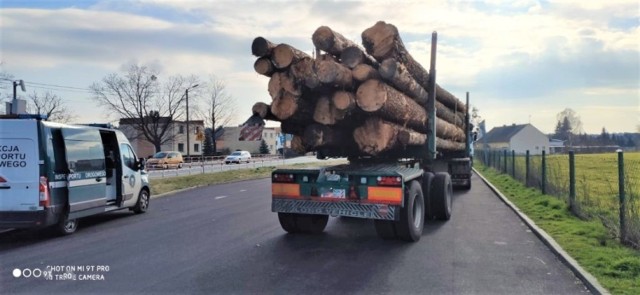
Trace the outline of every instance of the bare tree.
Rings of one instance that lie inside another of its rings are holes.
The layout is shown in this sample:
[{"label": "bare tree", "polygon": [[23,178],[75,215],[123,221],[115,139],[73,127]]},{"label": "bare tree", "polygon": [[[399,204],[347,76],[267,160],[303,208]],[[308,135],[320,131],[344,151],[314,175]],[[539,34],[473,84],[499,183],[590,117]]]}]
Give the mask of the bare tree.
[{"label": "bare tree", "polygon": [[129,123],[136,132],[137,136],[145,139],[154,145],[156,151],[160,151],[163,144],[173,139],[175,135],[170,130],[173,121],[181,119],[184,113],[185,90],[191,86],[197,84],[197,77],[185,77],[178,75],[169,77],[163,84],[159,82],[159,71],[146,65],[131,64],[123,66],[123,74],[114,73],[103,78],[101,82],[94,83],[90,87],[96,101],[106,108],[114,115],[119,117],[122,122]]},{"label": "bare tree", "polygon": [[556,117],[558,122],[562,123],[565,119],[568,120],[569,126],[572,127],[568,131],[574,135],[582,133],[583,131],[582,123],[580,117],[573,109],[569,108],[565,108],[562,112],[558,113]]},{"label": "bare tree", "polygon": [[211,75],[208,82],[207,81],[206,89],[203,95],[203,105],[200,109],[203,111],[199,111],[201,117],[205,119],[205,124],[212,129],[211,136],[213,147],[213,153],[217,152],[217,145],[215,135],[216,128],[226,125],[230,123],[236,110],[235,104],[232,98],[226,91],[226,83],[222,80],[217,79],[214,75]]},{"label": "bare tree", "polygon": [[47,120],[64,123],[68,123],[75,119],[76,117],[67,107],[62,99],[58,96],[48,91],[43,94],[38,94],[35,90],[32,94],[28,95],[28,107],[29,113],[41,114],[46,116]]}]

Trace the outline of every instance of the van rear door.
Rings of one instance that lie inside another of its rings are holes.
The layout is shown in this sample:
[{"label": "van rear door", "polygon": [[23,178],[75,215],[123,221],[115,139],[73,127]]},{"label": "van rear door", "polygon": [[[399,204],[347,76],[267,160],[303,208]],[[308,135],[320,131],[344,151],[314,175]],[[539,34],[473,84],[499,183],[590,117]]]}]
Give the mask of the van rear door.
[{"label": "van rear door", "polygon": [[35,120],[17,119],[2,119],[0,122],[0,211],[33,211],[43,209],[39,207],[39,163],[38,140],[38,122]]},{"label": "van rear door", "polygon": [[66,160],[70,172],[67,177],[68,183],[68,194],[70,213],[70,218],[77,218],[93,214],[103,210],[106,203],[106,173],[104,149],[98,128],[62,128],[62,134],[64,139],[66,154]]}]

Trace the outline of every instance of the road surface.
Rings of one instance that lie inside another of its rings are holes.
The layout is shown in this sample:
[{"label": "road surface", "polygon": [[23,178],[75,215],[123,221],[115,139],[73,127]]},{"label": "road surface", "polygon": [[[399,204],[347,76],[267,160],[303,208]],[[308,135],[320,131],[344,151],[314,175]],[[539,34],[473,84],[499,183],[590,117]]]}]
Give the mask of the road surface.
[{"label": "road surface", "polygon": [[[427,221],[421,241],[417,243],[380,240],[376,235],[371,221],[347,218],[331,218],[324,235],[288,235],[280,228],[276,214],[270,212],[270,187],[269,178],[200,188],[153,200],[149,212],[141,215],[134,215],[129,212],[117,212],[83,220],[76,234],[66,237],[56,237],[37,232],[12,232],[0,234],[0,294],[23,293],[50,294],[62,293],[97,294],[111,293],[186,294],[322,294],[345,293],[374,294],[384,293],[401,294],[584,294],[588,292],[582,284],[478,178],[474,176],[472,191],[455,193],[453,218],[447,222]],[[33,277],[37,270],[52,270],[52,280]],[[18,278],[13,277],[18,269],[23,274]]]}]

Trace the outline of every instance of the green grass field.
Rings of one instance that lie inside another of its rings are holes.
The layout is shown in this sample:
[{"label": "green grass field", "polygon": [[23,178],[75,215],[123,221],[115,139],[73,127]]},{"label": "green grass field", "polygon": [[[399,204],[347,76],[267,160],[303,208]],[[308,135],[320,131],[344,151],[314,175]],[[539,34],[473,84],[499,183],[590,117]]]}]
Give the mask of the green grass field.
[{"label": "green grass field", "polygon": [[597,219],[582,219],[577,217],[569,211],[565,201],[556,197],[542,194],[538,189],[528,187],[510,177],[480,164],[475,168],[493,184],[523,212],[548,233],[582,266],[597,278],[599,282],[613,294],[640,294],[640,251],[621,245],[616,238],[611,235],[610,229]]}]

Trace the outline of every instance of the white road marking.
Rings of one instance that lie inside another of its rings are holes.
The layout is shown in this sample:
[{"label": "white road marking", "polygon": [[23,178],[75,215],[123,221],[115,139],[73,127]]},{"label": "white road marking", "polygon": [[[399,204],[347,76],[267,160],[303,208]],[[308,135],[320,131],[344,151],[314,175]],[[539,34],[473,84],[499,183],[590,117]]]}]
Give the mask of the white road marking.
[{"label": "white road marking", "polygon": [[243,189],[241,190],[239,191],[241,192],[246,192],[248,190]]},{"label": "white road marking", "polygon": [[222,199],[227,197],[229,196],[218,196],[214,198],[216,199],[214,200],[216,200]]}]

